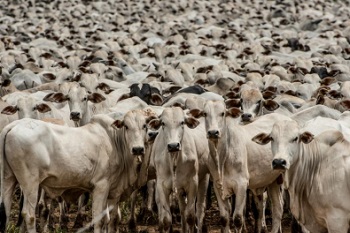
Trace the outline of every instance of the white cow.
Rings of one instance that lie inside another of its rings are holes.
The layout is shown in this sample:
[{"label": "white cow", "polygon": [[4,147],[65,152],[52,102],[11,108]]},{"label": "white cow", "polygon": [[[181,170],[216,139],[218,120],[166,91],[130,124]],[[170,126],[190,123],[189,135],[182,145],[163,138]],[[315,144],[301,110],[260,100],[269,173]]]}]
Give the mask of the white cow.
[{"label": "white cow", "polygon": [[[214,189],[218,197],[218,202],[223,225],[222,232],[229,232],[229,209],[227,200],[234,192],[236,195],[236,202],[233,217],[235,226],[240,233],[243,225],[243,212],[246,201],[246,192],[247,188],[251,189],[256,196],[262,195],[266,187],[272,201],[273,223],[272,232],[278,232],[281,222],[283,212],[281,195],[277,180],[279,173],[272,170],[270,164],[272,153],[268,147],[257,146],[252,143],[250,139],[257,132],[270,130],[274,122],[280,119],[290,119],[280,114],[274,113],[262,116],[258,118],[252,123],[245,125],[239,124],[240,120],[241,110],[237,108],[226,109],[224,102],[220,101],[209,101],[205,104],[203,112],[197,109],[189,111],[193,116],[198,117],[205,116],[206,134],[210,144],[210,154],[216,165],[218,177],[214,177]],[[263,213],[263,202],[259,201],[259,209],[258,230],[260,233],[262,229]]]},{"label": "white cow", "polygon": [[280,121],[275,123],[269,134],[261,133],[255,136],[252,140],[260,144],[266,144],[271,141],[271,148],[274,156],[271,162],[273,169],[283,174],[285,187],[288,191],[290,196],[290,205],[292,213],[295,217],[305,228],[311,232],[317,232],[344,233],[348,232],[350,217],[350,203],[346,201],[349,197],[350,154],[349,153],[350,145],[341,132],[334,130],[326,131],[315,137],[309,132],[305,131],[294,121]]},{"label": "white cow", "polygon": [[149,124],[151,128],[159,129],[159,133],[155,140],[151,156],[154,157],[154,163],[157,176],[156,183],[156,202],[158,207],[159,221],[159,228],[160,232],[169,232],[172,223],[170,207],[170,196],[174,195],[178,198],[181,214],[182,228],[182,232],[194,232],[195,219],[197,219],[198,228],[198,232],[202,232],[203,221],[205,206],[205,196],[209,179],[208,169],[206,165],[209,154],[209,149],[205,137],[203,126],[198,127],[199,121],[191,117],[187,117],[182,109],[178,107],[166,108],[158,119],[151,120]]},{"label": "white cow", "polygon": [[[147,119],[143,114],[133,111],[125,115],[123,121],[113,121],[110,117],[102,115],[96,116],[86,126],[78,128],[71,128],[26,118],[12,123],[5,128],[0,136],[2,152],[1,161],[1,194],[2,192],[0,209],[2,217],[0,221],[1,231],[5,230],[10,215],[12,194],[17,183],[22,187],[24,198],[24,203],[22,213],[27,226],[28,232],[35,232],[35,209],[37,202],[39,186],[43,188],[50,198],[61,196],[65,198],[74,198],[87,191],[92,193],[93,202],[92,206],[94,219],[96,220],[94,233],[102,232],[102,227],[107,220],[105,217],[100,222],[97,218],[104,210],[115,205],[115,210],[122,194],[136,184],[139,172],[148,170],[139,166],[145,151],[146,125]],[[112,129],[124,127],[121,129]]]}]

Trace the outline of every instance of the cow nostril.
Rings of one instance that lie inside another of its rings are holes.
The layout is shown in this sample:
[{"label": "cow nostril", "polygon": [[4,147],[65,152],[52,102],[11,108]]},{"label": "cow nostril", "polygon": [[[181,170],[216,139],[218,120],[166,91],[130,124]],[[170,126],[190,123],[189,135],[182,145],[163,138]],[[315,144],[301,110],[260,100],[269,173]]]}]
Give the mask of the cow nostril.
[{"label": "cow nostril", "polygon": [[207,133],[209,138],[218,138],[219,134],[219,131],[217,130],[209,130]]},{"label": "cow nostril", "polygon": [[287,164],[286,160],[282,159],[275,159],[272,161],[272,165],[273,169],[285,169]]},{"label": "cow nostril", "polygon": [[244,113],[244,115],[243,113],[241,117],[243,121],[248,121],[252,118],[252,114],[248,113]]},{"label": "cow nostril", "polygon": [[158,132],[149,132],[148,135],[151,140],[154,140],[158,134]]},{"label": "cow nostril", "polygon": [[80,117],[80,113],[78,112],[71,112],[70,116],[72,120],[73,119],[74,120],[75,119],[79,119]]},{"label": "cow nostril", "polygon": [[171,143],[167,145],[169,153],[170,152],[176,152],[180,150],[180,143]]},{"label": "cow nostril", "polygon": [[132,150],[133,155],[143,155],[144,153],[144,148],[142,147],[133,147]]}]

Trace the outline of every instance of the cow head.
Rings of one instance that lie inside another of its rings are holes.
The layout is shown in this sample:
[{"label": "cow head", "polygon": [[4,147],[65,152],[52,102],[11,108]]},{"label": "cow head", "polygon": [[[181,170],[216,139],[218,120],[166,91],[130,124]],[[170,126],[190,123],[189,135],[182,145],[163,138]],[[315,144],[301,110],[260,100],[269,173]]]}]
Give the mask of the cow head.
[{"label": "cow head", "polygon": [[279,106],[278,103],[272,100],[265,100],[263,97],[262,93],[257,89],[249,89],[245,90],[242,90],[240,94],[241,100],[240,102],[242,111],[241,120],[245,123],[249,123],[253,121],[258,116],[262,115],[262,110],[264,106],[268,111],[272,111],[276,110]]},{"label": "cow head", "polygon": [[154,119],[149,122],[149,127],[153,129],[160,129],[162,132],[162,137],[164,137],[167,147],[168,152],[172,153],[176,152],[181,151],[181,145],[184,133],[184,128],[187,127],[191,128],[195,128],[199,125],[199,121],[192,117],[188,117],[184,114],[183,110],[179,107],[173,107],[171,108],[166,108],[158,119]]},{"label": "cow head", "polygon": [[67,94],[63,94],[62,92],[48,94],[44,99],[45,101],[49,101],[58,103],[62,103],[67,101],[70,109],[70,119],[76,122],[80,122],[83,118],[86,124],[90,119],[85,119],[92,116],[88,116],[89,109],[88,105],[88,101],[95,103],[99,103],[105,100],[106,98],[100,94],[96,93],[88,94],[85,88],[80,87],[75,85],[69,89]]},{"label": "cow head", "polygon": [[225,117],[237,118],[241,115],[242,111],[235,107],[227,109],[224,102],[220,101],[207,101],[204,106],[204,110],[202,111],[198,109],[193,109],[189,111],[189,114],[196,118],[205,117],[205,124],[207,132],[207,138],[210,140],[217,140],[221,137],[224,130],[225,125]]},{"label": "cow head", "polygon": [[[111,125],[117,129],[123,129],[126,146],[130,153],[131,154],[137,156],[143,156],[145,153],[145,141],[149,140],[147,132],[147,124],[156,117],[150,116],[148,117],[143,114],[142,110],[133,110],[126,113],[123,120],[117,120]],[[156,136],[153,135],[155,139]]]},{"label": "cow head", "polygon": [[299,133],[299,127],[296,121],[281,121],[275,123],[270,134],[261,133],[252,138],[253,141],[261,145],[264,145],[271,142],[271,147],[273,155],[272,166],[273,170],[279,170],[284,171],[290,168],[290,166],[294,163],[299,152],[300,143],[309,144],[313,139],[313,135],[308,132]]},{"label": "cow head", "polygon": [[22,98],[18,99],[17,104],[14,106],[8,106],[3,109],[1,113],[4,114],[8,115],[12,115],[18,112],[18,117],[19,119],[26,118],[39,119],[39,113],[45,113],[51,111],[51,109],[47,104],[43,103],[38,103],[38,101],[32,97],[25,97],[27,98]]}]

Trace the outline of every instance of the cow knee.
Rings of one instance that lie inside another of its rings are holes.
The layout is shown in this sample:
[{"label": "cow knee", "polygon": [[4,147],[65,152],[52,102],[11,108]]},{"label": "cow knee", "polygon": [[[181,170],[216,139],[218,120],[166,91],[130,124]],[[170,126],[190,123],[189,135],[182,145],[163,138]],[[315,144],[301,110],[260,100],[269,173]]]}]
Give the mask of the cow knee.
[{"label": "cow knee", "polygon": [[195,218],[193,214],[189,214],[186,218],[186,221],[189,226],[194,226],[195,222]]},{"label": "cow knee", "polygon": [[229,219],[225,216],[221,216],[220,219],[220,225],[223,226],[227,226],[228,220]]},{"label": "cow knee", "polygon": [[240,228],[242,227],[243,223],[242,216],[238,215],[236,216],[235,217],[233,221],[235,226],[235,227]]},{"label": "cow knee", "polygon": [[162,223],[162,229],[167,232],[170,228],[171,224],[171,222],[168,218],[164,217]]}]

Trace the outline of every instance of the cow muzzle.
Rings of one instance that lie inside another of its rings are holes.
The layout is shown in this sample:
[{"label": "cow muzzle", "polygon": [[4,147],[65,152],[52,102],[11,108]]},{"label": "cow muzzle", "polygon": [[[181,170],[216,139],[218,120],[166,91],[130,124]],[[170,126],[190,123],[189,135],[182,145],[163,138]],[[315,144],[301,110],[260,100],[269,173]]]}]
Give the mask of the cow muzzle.
[{"label": "cow muzzle", "polygon": [[169,152],[176,152],[180,151],[180,143],[171,143],[167,145],[168,151]]},{"label": "cow muzzle", "polygon": [[157,136],[158,134],[158,132],[148,132],[148,140],[149,142],[153,142]]},{"label": "cow muzzle", "polygon": [[79,121],[81,118],[81,114],[78,112],[71,112],[70,115],[70,119],[74,121]]},{"label": "cow muzzle", "polygon": [[274,159],[272,162],[272,168],[275,170],[286,170],[287,168],[287,161],[284,159]]},{"label": "cow muzzle", "polygon": [[245,113],[241,115],[242,122],[251,122],[252,120],[252,114],[248,113]]},{"label": "cow muzzle", "polygon": [[144,155],[144,147],[133,147],[132,150],[132,154],[135,155]]},{"label": "cow muzzle", "polygon": [[217,130],[209,130],[207,133],[207,138],[210,139],[218,139],[220,135],[219,131]]}]

